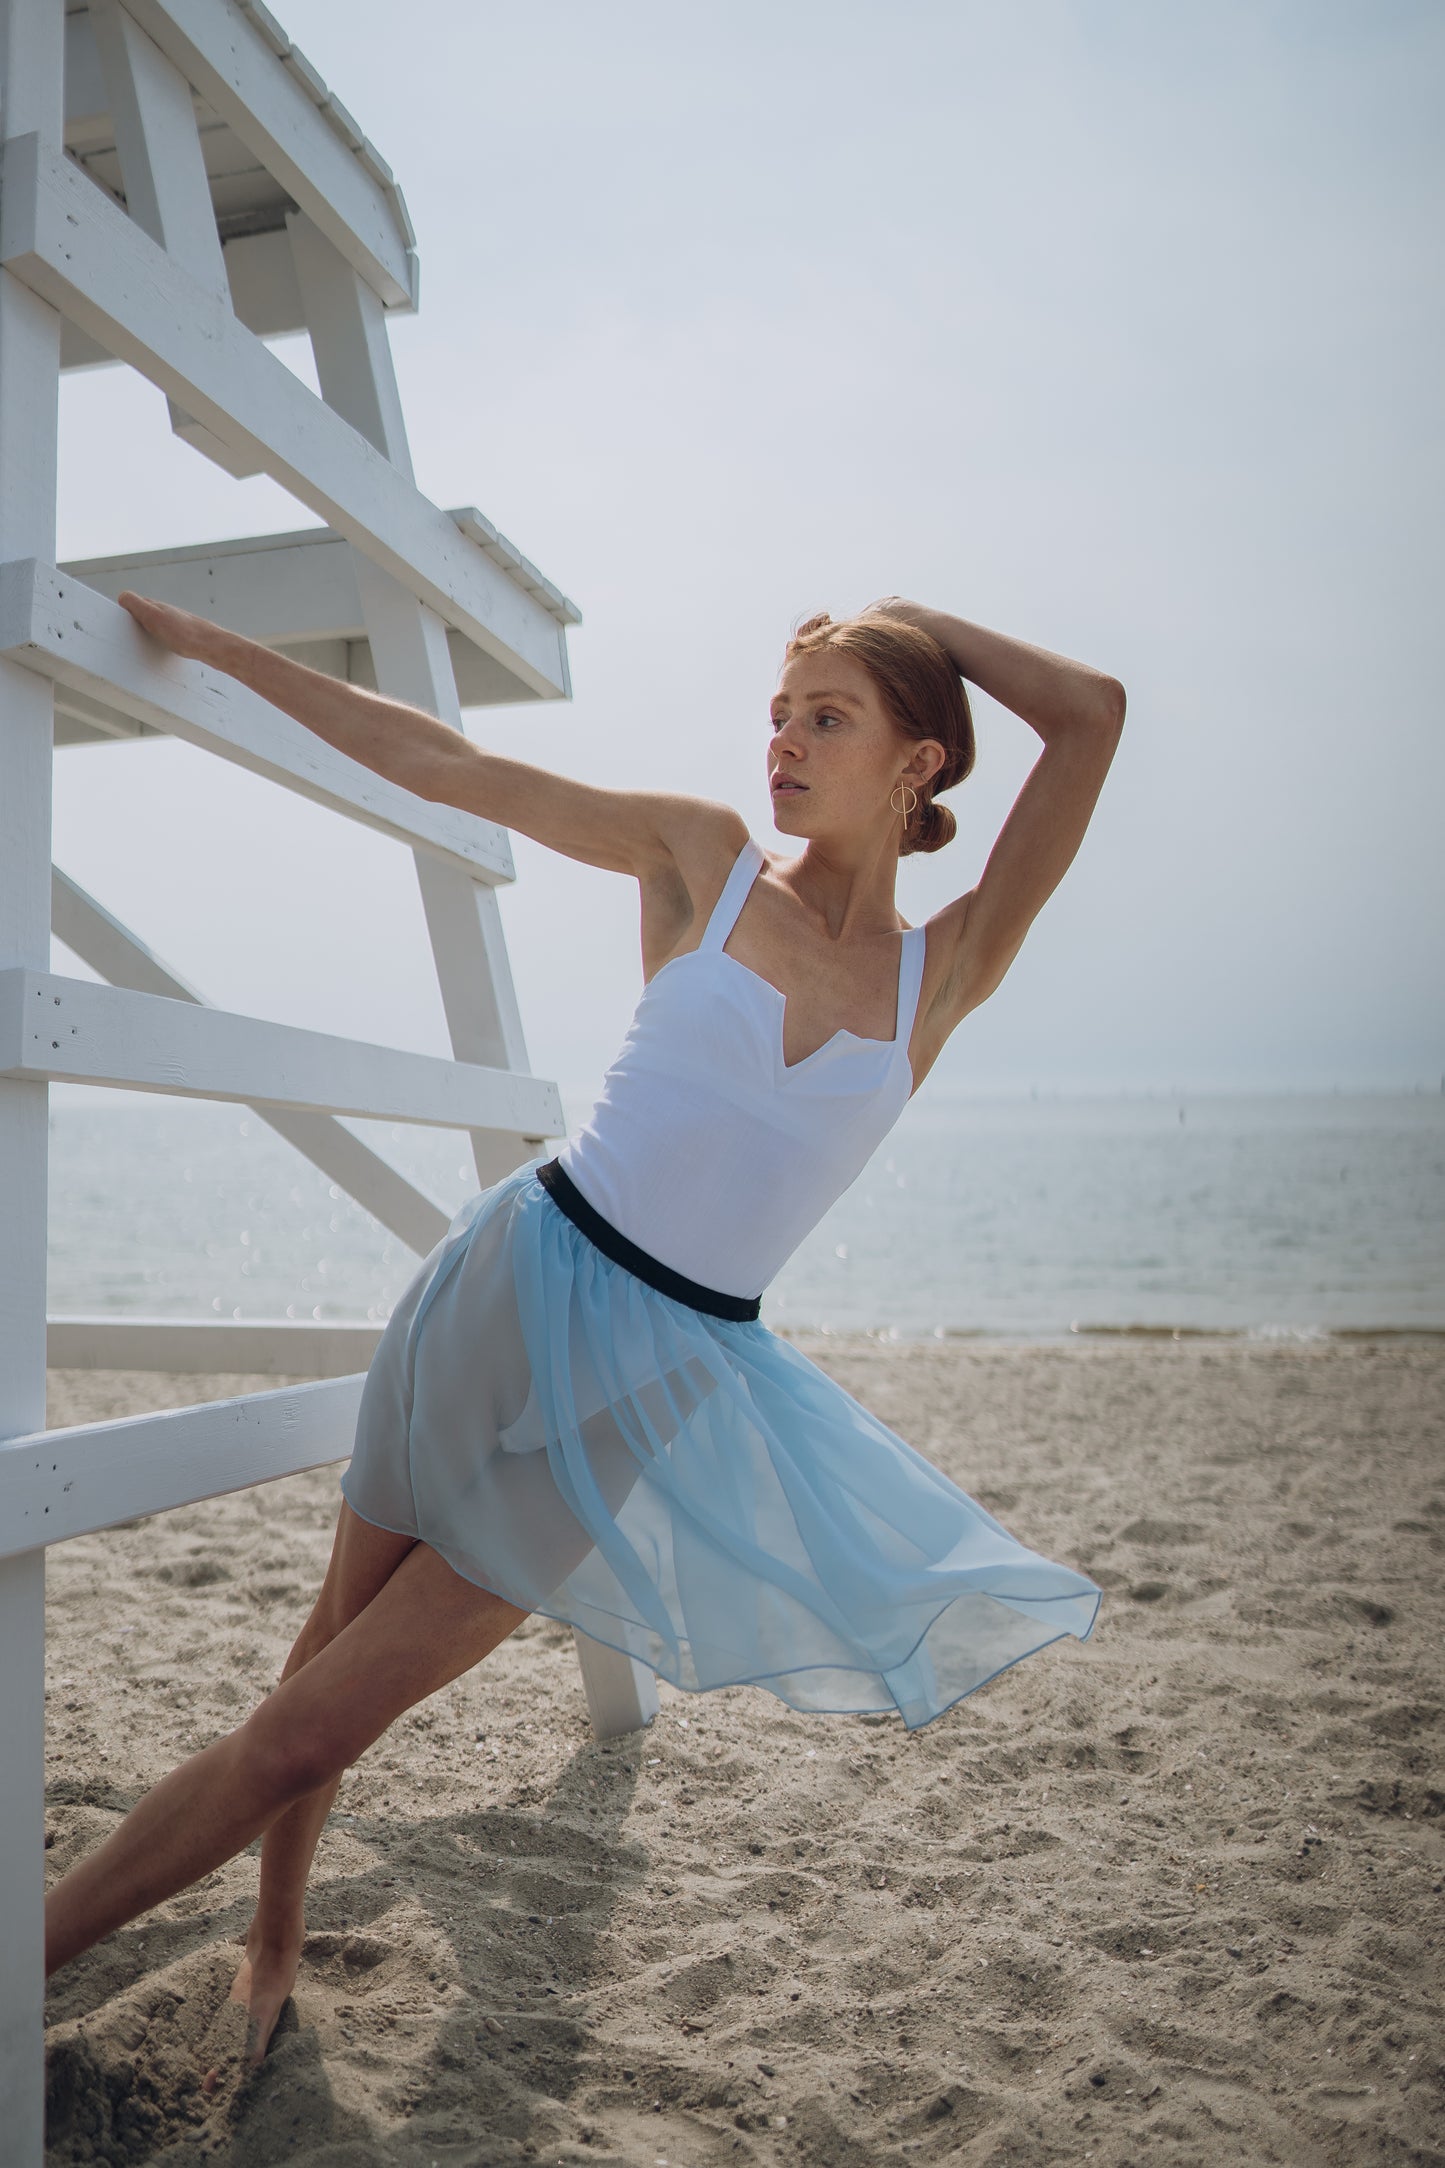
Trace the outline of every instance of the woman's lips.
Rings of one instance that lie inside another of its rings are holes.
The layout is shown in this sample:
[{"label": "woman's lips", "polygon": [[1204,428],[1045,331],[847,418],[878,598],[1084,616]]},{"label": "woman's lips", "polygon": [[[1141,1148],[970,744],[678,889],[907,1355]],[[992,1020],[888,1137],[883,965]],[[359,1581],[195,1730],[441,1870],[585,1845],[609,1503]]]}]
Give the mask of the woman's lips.
[{"label": "woman's lips", "polygon": [[775,778],[771,787],[775,795],[804,791],[809,787],[792,779]]}]

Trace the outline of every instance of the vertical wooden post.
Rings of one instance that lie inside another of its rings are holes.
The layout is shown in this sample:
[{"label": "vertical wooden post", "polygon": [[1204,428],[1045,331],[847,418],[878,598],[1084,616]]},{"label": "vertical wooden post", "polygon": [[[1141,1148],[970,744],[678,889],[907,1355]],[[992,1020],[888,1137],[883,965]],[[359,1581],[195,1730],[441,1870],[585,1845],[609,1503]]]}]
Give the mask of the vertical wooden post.
[{"label": "vertical wooden post", "polygon": [[[411,480],[413,469],[382,302],[309,217],[298,210],[288,215],[287,226],[321,390],[326,401]],[[494,889],[440,865],[423,852],[413,852],[453,1053],[457,1059],[526,1072],[529,1066]],[[461,727],[461,714],[442,619],[359,551],[354,555],[378,689]],[[485,1187],[520,1163],[523,1142],[475,1132],[472,1141],[479,1182]]]},{"label": "vertical wooden post", "polygon": [[[41,2168],[44,2140],[43,1987],[44,1553],[35,1550],[0,1565],[0,1929],[0,2147],[14,2168]],[[0,1248],[0,1440],[43,1429],[45,1421],[48,1140],[48,1087],[44,1082],[0,1082],[0,1207],[6,1232]],[[0,268],[0,563],[25,556],[54,561],[60,321],[58,313]],[[53,692],[49,680],[0,659],[0,965],[49,969]],[[0,0],[0,141],[33,132],[59,150],[63,121],[63,0]]]}]

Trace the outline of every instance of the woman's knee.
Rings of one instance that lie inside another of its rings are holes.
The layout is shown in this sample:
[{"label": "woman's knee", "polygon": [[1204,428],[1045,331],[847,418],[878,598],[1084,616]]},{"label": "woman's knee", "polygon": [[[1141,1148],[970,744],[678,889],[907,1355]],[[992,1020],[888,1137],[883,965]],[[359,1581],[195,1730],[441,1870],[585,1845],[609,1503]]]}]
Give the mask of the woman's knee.
[{"label": "woman's knee", "polygon": [[284,1806],[332,1781],[356,1758],[361,1747],[353,1748],[342,1726],[318,1717],[314,1710],[290,1705],[273,1695],[259,1708],[237,1734],[247,1781],[254,1785],[263,1802]]}]

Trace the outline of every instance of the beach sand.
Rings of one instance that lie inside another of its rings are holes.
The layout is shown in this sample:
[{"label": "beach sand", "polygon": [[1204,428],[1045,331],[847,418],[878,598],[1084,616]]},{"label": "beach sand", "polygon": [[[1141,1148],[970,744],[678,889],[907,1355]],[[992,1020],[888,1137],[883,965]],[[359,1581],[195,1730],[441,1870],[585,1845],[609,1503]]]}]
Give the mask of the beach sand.
[{"label": "beach sand", "polygon": [[[255,1885],[248,1856],[82,1957],[51,1985],[49,2054],[52,2162],[302,2164],[307,2168],[578,2162],[695,2168],[714,2163],[1177,2163],[1445,2163],[1440,1725],[1445,1503],[1445,1349],[1425,1342],[899,1343],[805,1339],[807,1351],[1034,1547],[1090,1571],[1107,1592],[1091,1642],[1059,1641],[910,1736],[896,1718],[800,1716],[756,1686],[692,1697],[665,1684],[653,1726],[603,1747],[591,1739],[570,1630],[535,1616],[481,1668],[400,1722],[349,1774],[319,1855],[301,1980],[261,2074],[205,2097],[198,2075],[234,2044],[224,2002]],[[337,1498],[333,1469],[58,1546],[50,1562],[48,1864],[62,1870],[180,1757],[241,1720],[274,1677],[322,1574]],[[276,1386],[279,1381],[51,1372],[51,1425]]]}]

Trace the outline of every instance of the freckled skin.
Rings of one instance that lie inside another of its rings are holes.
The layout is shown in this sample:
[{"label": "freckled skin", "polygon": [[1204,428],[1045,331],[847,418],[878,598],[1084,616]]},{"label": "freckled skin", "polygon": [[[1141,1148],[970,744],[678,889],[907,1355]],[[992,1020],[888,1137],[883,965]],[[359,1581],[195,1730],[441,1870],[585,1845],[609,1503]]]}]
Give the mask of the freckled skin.
[{"label": "freckled skin", "polygon": [[912,740],[894,724],[867,669],[854,656],[827,651],[795,657],[784,666],[771,707],[773,733],[768,749],[768,770],[775,825],[780,833],[803,840],[822,839],[854,825],[867,813],[881,833],[899,826],[889,799],[902,781],[919,793],[944,764],[945,750],[936,740]]}]

